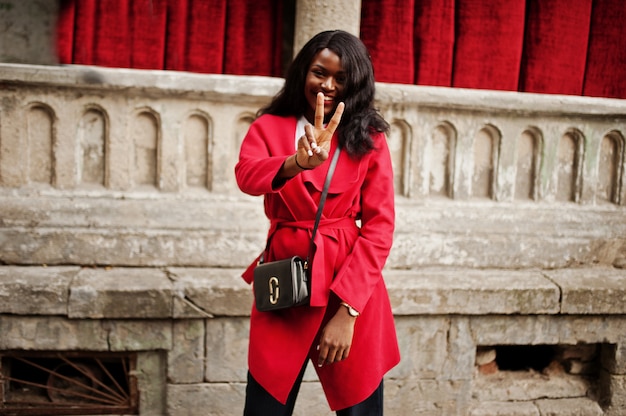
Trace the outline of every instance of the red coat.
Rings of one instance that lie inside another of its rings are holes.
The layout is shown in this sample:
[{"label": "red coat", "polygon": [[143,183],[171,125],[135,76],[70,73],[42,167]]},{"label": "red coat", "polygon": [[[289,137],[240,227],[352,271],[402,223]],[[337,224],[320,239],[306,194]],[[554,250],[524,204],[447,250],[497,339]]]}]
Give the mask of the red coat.
[{"label": "red coat", "polygon": [[[362,313],[357,319],[350,354],[346,360],[316,369],[331,409],[342,409],[363,401],[378,387],[385,373],[395,366],[400,359],[393,317],[386,287],[381,274],[392,244],[394,227],[394,198],[392,165],[385,135],[381,133],[373,136],[376,149],[359,160],[351,158],[345,151],[341,154],[332,180],[315,243],[316,249],[312,269],[311,306],[299,307],[282,312],[259,312],[252,306],[248,364],[252,376],[277,399],[284,403],[307,357],[316,363],[319,332],[337,310],[340,298]],[[239,161],[235,168],[236,179],[241,190],[249,195],[264,195],[265,212],[271,223],[268,236],[271,240],[267,261],[295,255],[306,257],[316,211],[330,159],[318,168],[303,172],[272,190],[272,182],[287,156],[295,154],[296,118],[264,115],[252,124],[242,144]],[[251,284],[254,261],[242,277]],[[337,139],[333,137],[331,156],[335,152]]]}]

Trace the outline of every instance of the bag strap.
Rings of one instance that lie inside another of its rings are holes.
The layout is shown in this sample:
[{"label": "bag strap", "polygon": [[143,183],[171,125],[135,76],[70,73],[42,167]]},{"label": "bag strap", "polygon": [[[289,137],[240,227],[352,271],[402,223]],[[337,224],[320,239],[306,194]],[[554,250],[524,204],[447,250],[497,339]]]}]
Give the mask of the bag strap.
[{"label": "bag strap", "polygon": [[[309,258],[311,257],[314,239],[321,219],[323,209],[327,196],[332,177],[334,173],[341,150],[338,146],[330,163],[330,165],[326,177],[322,193],[316,214],[314,225],[307,255],[304,266],[306,270],[308,267]],[[261,255],[257,264],[261,264],[264,263],[265,251],[268,249],[270,242],[268,238],[265,250]]]},{"label": "bag strap", "polygon": [[336,167],[340,152],[341,152],[341,148],[338,145],[334,154],[329,167],[326,177],[321,197],[319,203],[317,211],[314,225],[311,237],[309,250],[305,264],[305,268],[307,268],[309,260],[311,256],[314,241],[322,214],[324,205],[327,197],[329,187]]}]

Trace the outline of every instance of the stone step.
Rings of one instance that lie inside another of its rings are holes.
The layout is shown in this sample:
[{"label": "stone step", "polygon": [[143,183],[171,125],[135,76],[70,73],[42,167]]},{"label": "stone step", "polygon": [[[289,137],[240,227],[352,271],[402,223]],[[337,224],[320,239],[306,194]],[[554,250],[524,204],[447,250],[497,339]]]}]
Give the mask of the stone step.
[{"label": "stone step", "polygon": [[[93,265],[147,267],[181,266],[234,268],[247,266],[264,247],[268,223],[263,213],[262,199],[258,198],[189,192],[185,194],[147,193],[136,195],[96,192],[82,195],[0,195],[0,263],[22,265]],[[626,212],[616,207],[589,207],[570,204],[533,206],[483,201],[469,201],[462,203],[434,202],[422,203],[399,198],[396,207],[396,228],[393,247],[387,265],[395,269],[414,269],[426,266],[454,266],[478,268],[563,268],[575,264],[626,264]]]},{"label": "stone step", "polygon": [[[240,277],[242,269],[201,268],[160,268],[80,267],[74,266],[48,267],[0,266],[0,314],[29,315],[64,315],[70,318],[109,319],[164,319],[203,318],[217,316],[248,316],[252,303],[251,289]],[[395,315],[547,315],[570,314],[615,315],[626,314],[626,270],[606,267],[590,267],[559,270],[523,270],[444,268],[425,268],[417,270],[386,270],[385,277]]]},{"label": "stone step", "polygon": [[542,400],[533,401],[505,402],[491,401],[483,402],[475,406],[470,412],[470,416],[575,416],[602,416],[604,413],[598,403],[588,398],[568,398],[564,399]]}]

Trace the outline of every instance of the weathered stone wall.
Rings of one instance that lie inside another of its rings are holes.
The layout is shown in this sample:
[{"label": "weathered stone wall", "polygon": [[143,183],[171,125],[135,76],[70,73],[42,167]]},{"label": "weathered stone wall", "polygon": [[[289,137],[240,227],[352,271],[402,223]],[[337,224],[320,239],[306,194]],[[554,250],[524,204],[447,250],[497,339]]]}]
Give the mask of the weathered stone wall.
[{"label": "weathered stone wall", "polygon": [[[78,67],[49,67],[0,64],[0,338],[0,356],[5,351],[136,351],[141,414],[201,415],[241,414],[245,385],[247,335],[251,293],[238,275],[262,248],[267,227],[260,200],[239,193],[232,174],[241,140],[256,110],[281,87],[278,79]],[[397,229],[386,275],[401,344],[402,363],[389,374],[385,385],[387,414],[474,415],[548,415],[596,414],[619,415],[626,411],[626,272],[626,187],[624,163],[626,104],[619,100],[462,90],[379,84],[377,101],[393,130],[389,137],[396,177]],[[485,371],[477,363],[477,352],[497,346],[553,346],[563,348],[580,344],[595,346],[594,372],[591,376],[552,367],[544,371]],[[309,369],[298,405],[298,414],[330,414],[313,372]]]}]

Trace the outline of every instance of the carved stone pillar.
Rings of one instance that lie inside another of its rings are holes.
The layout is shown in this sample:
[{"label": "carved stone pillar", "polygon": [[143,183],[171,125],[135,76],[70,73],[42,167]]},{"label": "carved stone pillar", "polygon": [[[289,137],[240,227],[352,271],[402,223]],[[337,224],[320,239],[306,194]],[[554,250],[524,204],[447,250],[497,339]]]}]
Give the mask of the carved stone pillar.
[{"label": "carved stone pillar", "polygon": [[361,0],[296,0],[294,42],[294,56],[309,39],[319,32],[326,30],[337,29],[342,29],[359,37],[360,31]]}]

